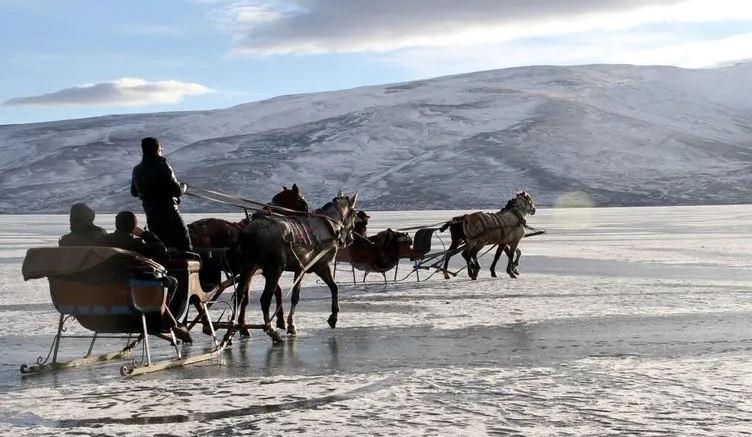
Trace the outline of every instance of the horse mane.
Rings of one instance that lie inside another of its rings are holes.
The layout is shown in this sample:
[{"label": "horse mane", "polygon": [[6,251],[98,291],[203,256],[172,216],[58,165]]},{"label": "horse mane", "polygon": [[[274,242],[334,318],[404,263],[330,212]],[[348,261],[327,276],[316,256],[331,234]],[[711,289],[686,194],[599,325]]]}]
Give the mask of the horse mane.
[{"label": "horse mane", "polygon": [[315,213],[320,214],[318,213],[323,213],[324,211],[333,207],[338,210],[338,209],[335,203],[331,201],[329,201],[321,207],[315,210]]}]

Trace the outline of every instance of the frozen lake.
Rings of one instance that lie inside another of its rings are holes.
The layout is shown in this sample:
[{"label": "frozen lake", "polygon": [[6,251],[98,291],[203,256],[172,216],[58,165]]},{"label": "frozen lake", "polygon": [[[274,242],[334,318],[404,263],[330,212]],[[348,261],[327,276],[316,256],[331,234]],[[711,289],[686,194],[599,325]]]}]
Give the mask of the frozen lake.
[{"label": "frozen lake", "polygon": [[[0,216],[0,434],[7,435],[397,435],[549,435],[594,436],[613,435],[728,436],[752,434],[752,216],[752,206],[647,208],[541,209],[528,222],[549,233],[522,240],[521,276],[516,281],[503,274],[491,279],[488,269],[492,254],[483,257],[479,281],[469,281],[465,272],[447,281],[439,274],[420,284],[412,277],[395,285],[363,284],[341,288],[339,323],[334,331],[327,326],[329,290],[307,276],[297,314],[298,338],[275,346],[264,333],[254,332],[250,340],[239,339],[215,361],[124,380],[118,375],[119,361],[55,373],[22,377],[18,367],[48,353],[58,316],[51,306],[46,280],[22,281],[20,266],[27,247],[53,244],[67,229],[67,216]],[[370,231],[430,224],[449,219],[459,211],[372,212]],[[64,360],[84,352],[82,343],[65,339],[60,350]],[[258,298],[263,279],[255,279],[250,321],[260,321]],[[207,338],[194,330],[194,343],[183,350],[194,353],[204,350]],[[97,217],[97,223],[112,231],[115,219],[110,215]],[[153,340],[154,352],[170,354],[169,345]],[[343,284],[353,279],[342,265],[336,277]],[[461,268],[463,261],[458,254],[451,265]],[[186,215],[188,221],[213,214]],[[291,274],[284,274],[284,284],[291,283]]]}]

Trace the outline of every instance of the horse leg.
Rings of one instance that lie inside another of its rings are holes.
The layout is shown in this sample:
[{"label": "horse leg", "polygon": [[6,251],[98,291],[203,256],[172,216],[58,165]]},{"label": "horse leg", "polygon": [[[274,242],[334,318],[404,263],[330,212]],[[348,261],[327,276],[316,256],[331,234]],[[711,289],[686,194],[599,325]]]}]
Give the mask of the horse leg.
[{"label": "horse leg", "polygon": [[[249,302],[251,286],[251,281],[256,269],[252,269],[241,273],[238,279],[238,284],[236,290],[236,303],[239,308],[237,323],[238,325],[242,326],[246,324],[245,318],[246,312],[246,308]],[[240,328],[239,331],[242,337],[248,337],[251,335],[249,330],[246,328]]]},{"label": "horse leg", "polygon": [[481,267],[478,258],[478,254],[483,247],[484,246],[481,246],[471,252],[472,256],[471,257],[473,262],[474,268],[474,277],[473,279],[477,280],[478,275],[481,269]]},{"label": "horse leg", "polygon": [[275,291],[276,308],[277,322],[277,327],[280,329],[286,329],[286,324],[284,315],[283,304],[283,300],[282,289],[278,284]]},{"label": "horse leg", "polygon": [[452,256],[451,251],[455,250],[458,247],[462,240],[457,236],[456,236],[455,232],[451,232],[454,228],[450,226],[451,238],[451,243],[448,249],[448,252],[445,258],[443,269],[444,277],[446,279],[450,279],[449,275],[448,270],[449,261]]},{"label": "horse leg", "polygon": [[513,272],[517,275],[519,275],[518,267],[520,258],[521,256],[521,251],[518,247],[515,251],[516,253],[516,258],[514,262],[513,263]]},{"label": "horse leg", "polygon": [[[294,324],[294,316],[296,309],[300,296],[300,292],[302,285],[302,277],[301,280],[296,283],[292,290],[291,303],[290,311],[288,316],[287,325],[287,333],[293,336],[297,335],[297,331]],[[300,276],[305,274],[301,271],[296,271],[294,275],[294,280],[297,281]]]},{"label": "horse leg", "polygon": [[472,279],[473,275],[472,274],[472,270],[473,268],[471,258],[469,254],[469,248],[466,248],[461,252],[461,256],[465,259],[468,276]]},{"label": "horse leg", "polygon": [[[511,278],[516,278],[517,276],[515,272],[516,267],[513,262],[514,258],[515,252],[519,252],[518,251],[517,247],[520,241],[516,241],[509,244],[508,259],[507,272]],[[519,255],[518,258],[519,261]]]},{"label": "horse leg", "polygon": [[477,276],[476,265],[478,265],[477,260],[473,260],[476,254],[473,251],[474,247],[467,247],[462,253],[463,258],[467,261],[467,268],[468,274],[471,279],[476,280]]},{"label": "horse leg", "polygon": [[276,343],[283,341],[283,340],[279,334],[271,325],[269,310],[270,308],[272,297],[279,285],[278,284],[282,274],[283,268],[281,265],[275,269],[263,268],[263,274],[265,278],[265,284],[264,289],[260,298],[260,303],[262,310],[265,328],[264,329],[271,338]]},{"label": "horse leg", "polygon": [[338,318],[339,307],[338,300],[338,287],[332,276],[331,270],[327,264],[315,272],[330,288],[331,296],[331,314],[327,321],[330,327],[335,329]]},{"label": "horse leg", "polygon": [[495,270],[497,263],[500,258],[502,252],[506,252],[508,254],[507,246],[499,244],[490,267],[491,276],[495,278],[496,277],[497,277]]}]

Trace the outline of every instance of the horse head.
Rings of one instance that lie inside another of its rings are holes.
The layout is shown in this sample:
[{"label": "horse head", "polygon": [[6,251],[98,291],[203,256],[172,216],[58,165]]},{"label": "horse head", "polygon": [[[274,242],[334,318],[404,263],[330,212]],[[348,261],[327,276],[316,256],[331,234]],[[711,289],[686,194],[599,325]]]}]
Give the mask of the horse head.
[{"label": "horse head", "polygon": [[516,193],[516,197],[517,203],[525,213],[531,216],[535,214],[536,210],[532,197],[529,193],[523,190]]},{"label": "horse head", "polygon": [[351,196],[345,195],[341,190],[337,196],[317,211],[317,213],[327,215],[336,221],[335,229],[338,233],[339,242],[343,247],[348,246],[354,241],[354,237],[352,233],[357,212],[356,208],[358,193],[356,192]]},{"label": "horse head", "polygon": [[272,198],[271,205],[278,206],[288,209],[303,212],[309,212],[309,206],[305,198],[297,184],[293,184],[292,189],[290,189],[283,185],[283,190],[277,194]]}]

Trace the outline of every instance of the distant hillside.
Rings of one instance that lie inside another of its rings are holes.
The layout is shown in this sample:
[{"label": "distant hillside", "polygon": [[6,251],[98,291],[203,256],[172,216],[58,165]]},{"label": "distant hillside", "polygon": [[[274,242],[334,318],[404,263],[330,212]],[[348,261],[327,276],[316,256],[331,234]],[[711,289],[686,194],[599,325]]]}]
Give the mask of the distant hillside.
[{"label": "distant hillside", "polygon": [[[284,185],[299,184],[315,207],[326,202],[340,189],[359,190],[363,208],[384,210],[497,208],[520,187],[532,192],[539,206],[553,205],[564,194],[582,190],[598,205],[660,205],[752,202],[752,64],[741,63],[721,68],[692,70],[669,67],[598,65],[571,67],[539,66],[487,71],[419,81],[322,93],[286,96],[215,111],[129,115],[0,127],[0,213],[66,212],[72,202],[84,200],[103,213],[140,206],[128,193],[131,168],[140,160],[139,139],[150,134],[160,138],[179,179],[198,186],[266,201]],[[182,205],[183,211],[228,211],[227,206],[203,204],[187,197]]]}]

